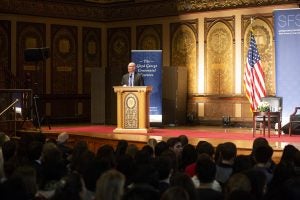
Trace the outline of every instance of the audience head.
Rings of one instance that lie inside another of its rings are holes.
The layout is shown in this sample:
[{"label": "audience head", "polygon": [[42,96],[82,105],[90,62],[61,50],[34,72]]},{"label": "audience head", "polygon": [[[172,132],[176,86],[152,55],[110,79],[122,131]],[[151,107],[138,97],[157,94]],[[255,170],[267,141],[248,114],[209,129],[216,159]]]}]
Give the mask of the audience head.
[{"label": "audience head", "polygon": [[66,143],[69,138],[69,135],[65,132],[63,132],[59,134],[57,138],[57,143],[60,144]]},{"label": "audience head", "polygon": [[126,154],[130,155],[132,158],[135,158],[136,154],[138,151],[138,147],[134,144],[129,144],[126,151]]},{"label": "audience head", "polygon": [[167,141],[168,148],[173,151],[174,151],[177,157],[181,157],[182,149],[183,149],[182,146],[180,139],[177,137],[172,137],[174,138],[169,138]]},{"label": "audience head", "polygon": [[57,188],[56,188],[54,196],[50,199],[53,200],[69,199],[76,200],[82,200],[85,192],[85,188],[84,183],[81,177],[78,173],[74,173],[75,172],[68,174],[68,175],[60,180]]},{"label": "audience head", "polygon": [[2,147],[4,143],[10,140],[10,139],[4,132],[0,132],[0,147]]},{"label": "audience head", "polygon": [[182,135],[178,136],[178,137],[183,147],[189,143],[188,137],[185,135]]},{"label": "audience head", "polygon": [[152,187],[153,186],[147,185],[135,185],[127,191],[125,193],[122,199],[123,200],[160,200],[160,196],[159,191]]},{"label": "audience head", "polygon": [[236,191],[240,191],[251,192],[251,183],[248,177],[243,173],[235,173],[237,174],[233,174],[229,179],[226,185],[225,186],[225,191],[224,191],[226,196],[230,195],[232,192]]},{"label": "audience head", "polygon": [[263,146],[268,146],[269,144],[266,138],[262,137],[257,137],[259,138],[255,138],[252,145],[252,154],[255,152],[258,147]]},{"label": "audience head", "polygon": [[182,152],[182,166],[181,166],[184,171],[185,167],[193,163],[195,163],[195,162],[197,158],[197,154],[196,150],[194,146],[190,144],[188,144],[184,146]]},{"label": "audience head", "polygon": [[147,143],[148,145],[152,147],[153,151],[155,151],[155,148],[158,142],[157,141],[155,138],[149,138],[149,139]]},{"label": "audience head", "polygon": [[185,173],[177,172],[171,177],[170,182],[170,186],[173,187],[179,187],[184,188],[184,190],[188,193],[189,199],[196,199],[197,194],[196,193],[196,189],[194,184],[191,178]]},{"label": "audience head", "polygon": [[198,154],[199,155],[204,153],[208,155],[212,158],[214,157],[215,150],[214,149],[213,145],[210,143],[206,141],[199,141],[196,147],[196,150]]},{"label": "audience head", "polygon": [[254,158],[256,162],[257,163],[261,163],[266,164],[272,159],[273,151],[272,147],[271,147],[268,145],[264,146],[261,146],[257,147],[255,151],[254,152]]},{"label": "audience head", "polygon": [[116,170],[109,170],[102,174],[98,180],[97,179],[96,194],[96,200],[120,200],[124,192],[125,178],[125,176],[121,173]]},{"label": "audience head", "polygon": [[216,166],[214,162],[210,156],[206,154],[200,154],[197,160],[196,165],[196,173],[197,177],[201,183],[210,183],[214,181],[215,180],[216,170]]},{"label": "audience head", "polygon": [[128,142],[125,140],[119,140],[116,147],[115,153],[116,157],[118,157],[125,154],[128,146]]},{"label": "audience head", "polygon": [[290,144],[289,144],[285,146],[283,150],[280,162],[286,161],[287,162],[292,162],[293,164],[295,155],[299,150],[296,147]]},{"label": "audience head", "polygon": [[164,141],[160,141],[160,143],[159,141],[155,147],[155,155],[156,157],[161,155],[164,151],[168,149],[168,146],[166,142]]},{"label": "audience head", "polygon": [[231,159],[233,163],[233,161],[237,154],[237,148],[235,144],[231,142],[226,142],[222,144],[220,155],[222,160],[230,161]]},{"label": "audience head", "polygon": [[171,187],[166,190],[162,195],[160,199],[161,200],[175,200],[173,199],[180,200],[190,200],[191,198],[190,199],[189,195],[186,190],[182,187],[178,186],[173,186],[175,187]]}]

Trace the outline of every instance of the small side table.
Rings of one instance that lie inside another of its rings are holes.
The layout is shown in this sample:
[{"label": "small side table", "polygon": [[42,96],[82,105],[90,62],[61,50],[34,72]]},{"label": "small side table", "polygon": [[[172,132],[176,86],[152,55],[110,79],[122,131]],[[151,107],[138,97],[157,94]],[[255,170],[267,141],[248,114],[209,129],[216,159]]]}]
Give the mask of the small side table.
[{"label": "small side table", "polygon": [[270,137],[271,121],[271,119],[275,119],[274,121],[278,123],[278,135],[280,138],[281,134],[281,112],[253,112],[253,137],[255,137],[256,127],[256,118],[258,117],[262,117],[263,129],[263,135],[265,138],[265,124],[267,121],[268,125],[268,137]]}]

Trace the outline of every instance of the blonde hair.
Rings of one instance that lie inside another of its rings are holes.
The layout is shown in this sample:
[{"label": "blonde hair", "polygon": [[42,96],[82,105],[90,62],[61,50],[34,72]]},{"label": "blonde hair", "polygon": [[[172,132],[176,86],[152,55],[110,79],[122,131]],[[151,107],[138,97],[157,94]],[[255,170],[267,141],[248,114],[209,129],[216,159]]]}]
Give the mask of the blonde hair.
[{"label": "blonde hair", "polygon": [[96,192],[96,200],[120,200],[123,194],[124,190],[125,181],[125,177],[123,174],[116,170],[112,169],[105,172],[100,176],[97,181]]}]

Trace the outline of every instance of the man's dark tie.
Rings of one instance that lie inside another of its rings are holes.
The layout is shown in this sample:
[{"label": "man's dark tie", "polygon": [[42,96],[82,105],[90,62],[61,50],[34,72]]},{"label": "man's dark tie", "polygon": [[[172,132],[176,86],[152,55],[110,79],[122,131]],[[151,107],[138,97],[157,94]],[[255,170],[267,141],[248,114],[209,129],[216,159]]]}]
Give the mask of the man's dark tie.
[{"label": "man's dark tie", "polygon": [[132,74],[130,74],[129,82],[129,86],[133,86],[133,85],[132,82],[133,84],[132,78]]}]

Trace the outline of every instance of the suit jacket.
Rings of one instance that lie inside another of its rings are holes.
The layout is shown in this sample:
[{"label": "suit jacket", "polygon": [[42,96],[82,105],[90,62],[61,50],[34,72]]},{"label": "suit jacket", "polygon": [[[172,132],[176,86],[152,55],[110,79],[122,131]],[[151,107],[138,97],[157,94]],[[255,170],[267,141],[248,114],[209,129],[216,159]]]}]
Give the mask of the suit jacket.
[{"label": "suit jacket", "polygon": [[[140,74],[136,72],[134,74],[134,86],[142,86],[146,85],[144,84],[144,80],[142,74]],[[121,83],[121,85],[127,85],[128,87],[129,83],[129,73],[128,73],[124,75],[123,75]]]}]

